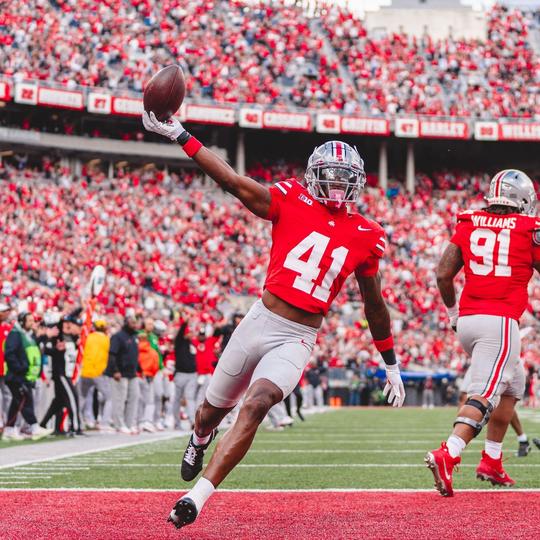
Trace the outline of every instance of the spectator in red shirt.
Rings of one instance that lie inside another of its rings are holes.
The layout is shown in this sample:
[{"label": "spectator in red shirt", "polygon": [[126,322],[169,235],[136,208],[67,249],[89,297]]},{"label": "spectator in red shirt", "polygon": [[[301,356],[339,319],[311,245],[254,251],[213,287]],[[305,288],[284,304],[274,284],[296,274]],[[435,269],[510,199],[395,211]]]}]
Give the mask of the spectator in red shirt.
[{"label": "spectator in red shirt", "polygon": [[196,401],[198,406],[204,399],[206,391],[213,373],[217,364],[217,353],[219,346],[219,337],[213,336],[207,337],[205,328],[201,327],[196,338],[192,340],[196,350],[195,362],[198,378],[197,380],[198,384],[197,397]]}]

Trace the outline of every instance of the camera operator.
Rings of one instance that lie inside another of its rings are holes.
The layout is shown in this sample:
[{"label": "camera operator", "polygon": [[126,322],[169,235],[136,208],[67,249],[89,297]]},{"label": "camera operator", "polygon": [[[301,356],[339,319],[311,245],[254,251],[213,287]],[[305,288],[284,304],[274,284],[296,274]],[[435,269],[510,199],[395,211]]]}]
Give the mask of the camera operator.
[{"label": "camera operator", "polygon": [[44,428],[52,417],[56,415],[55,426],[55,434],[59,435],[64,434],[61,428],[62,415],[64,408],[67,409],[70,421],[69,435],[82,435],[78,397],[71,380],[78,352],[78,344],[82,323],[78,316],[82,310],[78,309],[62,318],[60,322],[49,328],[47,332],[47,337],[43,351],[51,358],[55,396],[41,423]]}]

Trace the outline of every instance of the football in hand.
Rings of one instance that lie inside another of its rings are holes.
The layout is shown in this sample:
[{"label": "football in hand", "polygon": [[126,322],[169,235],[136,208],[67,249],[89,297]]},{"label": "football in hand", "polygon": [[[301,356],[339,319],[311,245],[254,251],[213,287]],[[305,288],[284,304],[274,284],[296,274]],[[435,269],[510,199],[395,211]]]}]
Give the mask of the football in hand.
[{"label": "football in hand", "polygon": [[183,72],[180,66],[176,65],[170,65],[165,67],[155,74],[147,84],[144,91],[143,102],[144,108],[148,113],[153,112],[159,121],[166,121],[177,112],[181,105],[185,96],[185,81]]}]

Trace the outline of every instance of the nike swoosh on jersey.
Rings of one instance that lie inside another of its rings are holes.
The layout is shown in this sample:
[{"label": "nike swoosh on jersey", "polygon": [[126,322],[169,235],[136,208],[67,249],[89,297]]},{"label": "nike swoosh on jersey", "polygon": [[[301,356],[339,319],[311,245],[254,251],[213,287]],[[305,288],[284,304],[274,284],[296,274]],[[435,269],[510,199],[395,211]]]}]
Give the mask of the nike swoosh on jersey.
[{"label": "nike swoosh on jersey", "polygon": [[358,230],[362,232],[363,231],[370,231],[373,229],[369,228],[364,228],[361,226],[357,226]]}]

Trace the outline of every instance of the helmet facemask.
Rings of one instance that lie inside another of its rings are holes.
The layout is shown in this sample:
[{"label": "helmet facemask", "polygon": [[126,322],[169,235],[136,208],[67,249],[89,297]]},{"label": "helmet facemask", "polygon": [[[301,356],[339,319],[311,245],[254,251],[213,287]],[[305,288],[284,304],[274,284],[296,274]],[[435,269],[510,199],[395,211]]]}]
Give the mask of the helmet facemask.
[{"label": "helmet facemask", "polygon": [[313,197],[319,201],[332,207],[339,208],[344,204],[356,202],[359,196],[359,192],[365,184],[366,178],[362,160],[356,149],[344,143],[337,141],[332,141],[317,147],[309,158],[305,178],[308,190]]}]

